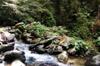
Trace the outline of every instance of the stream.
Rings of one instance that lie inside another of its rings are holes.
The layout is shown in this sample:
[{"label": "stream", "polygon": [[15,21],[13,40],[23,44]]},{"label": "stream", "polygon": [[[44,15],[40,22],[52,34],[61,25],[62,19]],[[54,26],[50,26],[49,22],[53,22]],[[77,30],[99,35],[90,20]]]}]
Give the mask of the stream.
[{"label": "stream", "polygon": [[[26,61],[27,64],[32,65],[32,64],[37,63],[38,64],[39,63],[50,64],[50,65],[51,66],[69,66],[71,65],[60,63],[57,59],[57,58],[51,55],[45,54],[44,54],[30,53],[32,52],[28,50],[28,47],[29,45],[22,42],[23,41],[17,41],[15,38],[15,41],[14,50],[11,51],[16,51],[16,49],[25,53]],[[0,66],[5,66],[5,62],[3,61],[4,62],[0,63]],[[49,65],[43,65],[44,66],[49,66]],[[35,66],[39,66],[37,65],[35,65]],[[33,65],[33,66],[34,66],[34,65]]]},{"label": "stream", "polygon": [[[47,54],[38,54],[34,52],[29,51],[28,46],[29,48],[29,44],[26,44],[21,41],[18,41],[16,38],[15,41],[14,50],[11,51],[16,51],[16,49],[25,53],[26,61],[25,60],[26,64],[29,64],[26,66],[31,66],[29,65],[33,66],[85,66],[83,65],[84,63],[84,59],[80,58],[75,58],[77,57],[69,59],[67,64],[64,64],[58,61],[58,60],[55,56]],[[0,66],[5,66],[5,62],[3,61],[4,62],[0,63]],[[32,65],[36,63],[38,64],[42,63],[42,65]],[[6,30],[8,30],[7,28]],[[76,64],[73,64],[74,63]],[[43,64],[44,64],[45,65],[43,65]],[[46,64],[47,64],[48,65],[46,65]]]},{"label": "stream", "polygon": [[[46,54],[42,54],[32,53],[28,50],[28,46],[30,45],[24,43],[20,41],[17,41],[16,39],[15,44],[15,50],[16,48],[19,49],[21,51],[23,51],[25,53],[26,61],[27,64],[34,64],[34,62],[39,62],[50,63],[54,63],[59,65],[60,66],[69,66],[69,65],[58,62],[57,58],[51,55]],[[29,58],[33,58],[33,60],[31,59]]]}]

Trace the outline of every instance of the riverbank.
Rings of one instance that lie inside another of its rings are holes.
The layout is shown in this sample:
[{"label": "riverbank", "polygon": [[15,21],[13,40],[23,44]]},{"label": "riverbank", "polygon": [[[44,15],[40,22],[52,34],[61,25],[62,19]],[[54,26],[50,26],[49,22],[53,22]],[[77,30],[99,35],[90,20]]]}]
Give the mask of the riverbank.
[{"label": "riverbank", "polygon": [[[53,41],[59,37],[60,38],[62,38],[62,36],[58,36],[58,37],[51,39],[49,37],[49,40],[48,39],[44,39],[46,40],[44,41],[40,41],[39,43],[41,44],[34,43],[36,44],[28,44],[24,42],[22,41],[24,40],[17,40],[15,39],[14,49],[10,51],[14,52],[12,51],[15,50],[16,50],[20,52],[24,52],[25,53],[26,63],[29,64],[32,63],[32,66],[39,66],[36,64],[40,63],[41,66],[41,64],[45,66],[47,65],[54,66],[71,66],[69,65],[76,66],[85,66],[86,61],[87,63],[87,58],[90,58],[83,55],[79,55],[71,54],[68,53],[68,49],[66,48],[71,47],[67,44],[68,45],[63,44],[65,45],[62,44],[57,47],[57,44],[54,45],[55,44],[51,45],[53,44],[48,44],[48,41],[52,41]],[[50,46],[52,48],[53,45],[53,48],[56,48],[54,49],[53,50],[54,54],[51,54],[52,50],[51,52]],[[47,41],[47,44],[48,46],[45,48],[42,46],[46,44],[43,43],[46,43],[46,42],[44,42]],[[42,51],[44,50],[49,50],[49,54],[47,51],[43,53]],[[65,41],[63,40],[66,40],[66,39],[64,39],[60,41],[60,43]],[[71,38],[69,37],[68,37],[67,36],[67,42],[64,43],[67,43],[68,41],[68,38]],[[67,61],[66,61],[62,58],[65,57]],[[29,50],[31,46],[32,50],[31,51]],[[70,53],[72,50],[75,50],[71,48],[70,51],[71,49]],[[67,52],[63,54],[63,51]],[[37,50],[40,52],[42,53],[38,53]],[[56,51],[57,49],[58,47],[58,51]],[[58,57],[60,56],[60,60]],[[10,52],[8,51],[7,51],[8,53]],[[60,51],[59,53],[57,52]],[[65,35],[64,37],[66,37]],[[78,46],[77,44],[76,46]],[[61,56],[59,55],[61,54]],[[30,65],[26,65],[28,66]],[[64,47],[65,46],[67,47]],[[35,49],[36,48],[38,49]],[[61,50],[62,49],[64,50]],[[16,54],[16,51],[15,52]]]}]

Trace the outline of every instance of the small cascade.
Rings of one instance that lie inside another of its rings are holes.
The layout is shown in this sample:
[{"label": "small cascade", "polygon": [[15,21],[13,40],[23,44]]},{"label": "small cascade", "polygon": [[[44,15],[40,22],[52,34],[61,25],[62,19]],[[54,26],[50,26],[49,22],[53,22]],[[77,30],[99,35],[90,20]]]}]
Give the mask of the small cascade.
[{"label": "small cascade", "polygon": [[16,51],[16,49],[24,52],[25,53],[26,61],[27,64],[33,64],[37,62],[50,63],[54,63],[59,65],[60,66],[68,66],[68,65],[58,62],[57,58],[51,55],[47,54],[43,54],[31,53],[28,48],[29,45],[22,42],[23,41],[17,41],[15,38],[15,44],[14,48]]}]

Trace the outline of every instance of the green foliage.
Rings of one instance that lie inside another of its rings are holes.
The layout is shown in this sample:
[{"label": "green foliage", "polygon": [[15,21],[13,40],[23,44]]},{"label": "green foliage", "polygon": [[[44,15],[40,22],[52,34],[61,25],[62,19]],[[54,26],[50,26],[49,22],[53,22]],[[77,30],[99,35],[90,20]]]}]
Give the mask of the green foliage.
[{"label": "green foliage", "polygon": [[79,52],[81,52],[79,53],[83,52],[87,51],[88,48],[85,42],[81,40],[79,40],[75,42],[75,49]]},{"label": "green foliage", "polygon": [[43,3],[38,2],[40,1],[30,0],[18,0],[14,1],[10,0],[12,1],[8,0],[1,0],[0,3],[0,19],[1,17],[0,21],[4,23],[9,22],[9,24],[13,24],[13,26],[16,22],[25,21],[35,21],[33,20],[41,22],[43,24],[47,25],[48,26],[52,26],[56,24],[55,22],[56,22],[52,13],[52,12],[47,9],[48,8],[43,7]]},{"label": "green foliage", "polygon": [[48,32],[48,27],[45,26],[40,24],[39,22],[36,23],[35,21],[31,26],[31,32],[34,31],[39,37],[43,37],[46,32],[47,30]]},{"label": "green foliage", "polygon": [[86,52],[87,50],[88,52],[89,46],[82,40],[78,40],[80,39],[76,40],[74,38],[71,42],[72,46],[73,44],[73,48],[75,48],[76,52],[76,54],[80,55],[84,55]]},{"label": "green foliage", "polygon": [[74,25],[75,25],[73,29],[71,29],[69,30],[73,32],[69,34],[72,36],[76,36],[81,38],[84,39],[90,38],[92,34],[89,27],[90,26],[92,22],[91,18],[90,17],[89,19],[90,15],[86,9],[84,8],[80,8],[78,13],[74,15],[78,16],[77,17],[76,22]]},{"label": "green foliage", "polygon": [[66,27],[59,26],[57,27],[55,26],[50,29],[50,30],[54,32],[54,33],[63,34],[67,34],[68,31],[64,28]]},{"label": "green foliage", "polygon": [[63,28],[59,27],[54,26],[56,27],[48,27],[44,25],[43,25],[39,22],[34,22],[36,21],[26,24],[23,22],[19,22],[21,23],[16,24],[15,29],[19,30],[20,32],[18,33],[22,33],[26,32],[31,33],[35,33],[35,35],[37,35],[39,37],[52,36],[64,34],[68,31],[62,27]]},{"label": "green foliage", "polygon": [[[23,15],[24,19],[22,20],[26,21],[24,20],[28,21],[32,21],[35,20],[33,21],[38,21],[47,26],[52,26],[56,25],[54,17],[52,13],[53,12],[50,12],[47,8],[43,7],[43,4],[39,3],[41,2],[35,1],[30,0],[29,2],[29,0],[27,1],[23,2],[25,1],[20,1],[18,8],[21,12]],[[30,18],[31,18],[31,19],[30,20]],[[34,20],[32,20],[32,19],[33,19]]]},{"label": "green foliage", "polygon": [[99,39],[94,40],[94,42],[95,46],[99,47],[100,45],[100,37],[97,38]]},{"label": "green foliage", "polygon": [[[87,37],[92,37],[93,35],[90,30],[91,29],[90,27],[97,14],[97,10],[100,3],[100,0],[96,0],[92,1],[88,0],[73,0],[75,1],[71,0],[14,0],[16,1],[12,0],[1,0],[0,3],[0,24],[4,23],[7,24],[13,24],[13,25],[17,22],[22,22],[20,21],[29,22],[35,22],[33,21],[40,22],[42,24],[47,25],[45,26],[50,26],[50,27],[58,25],[59,26],[65,26],[70,32],[70,36],[74,36],[79,37],[85,39],[89,38]],[[61,34],[60,33],[66,32],[66,29],[64,32],[61,28],[63,27],[57,28],[54,27],[53,30],[55,34],[57,33]],[[99,30],[98,32],[96,32],[95,36],[98,36],[100,34]],[[40,29],[39,27],[38,29]],[[40,31],[42,31],[41,29]],[[51,33],[52,35],[52,32]]]},{"label": "green foliage", "polygon": [[38,18],[36,17],[37,18],[36,21],[39,21],[43,24],[47,26],[52,26],[56,25],[55,20],[52,13],[48,10],[47,9],[43,9],[36,12],[38,12],[38,15],[40,15]]}]

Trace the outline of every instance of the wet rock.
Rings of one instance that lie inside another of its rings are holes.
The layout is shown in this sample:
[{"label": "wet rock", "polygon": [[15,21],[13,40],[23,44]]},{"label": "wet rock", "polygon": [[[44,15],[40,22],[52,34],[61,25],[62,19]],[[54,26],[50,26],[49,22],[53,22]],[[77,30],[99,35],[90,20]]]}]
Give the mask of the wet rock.
[{"label": "wet rock", "polygon": [[40,66],[59,66],[57,64],[53,63],[43,63],[45,64],[40,64]]},{"label": "wet rock", "polygon": [[63,52],[63,50],[62,46],[56,45],[50,45],[47,47],[46,48],[47,53],[54,55],[61,54],[59,53]]},{"label": "wet rock", "polygon": [[35,49],[36,52],[41,53],[46,53],[45,48],[44,50],[44,45],[38,45]]},{"label": "wet rock", "polygon": [[14,49],[14,44],[8,44],[6,45],[1,45],[0,48],[0,53],[5,53],[3,52],[9,51]]},{"label": "wet rock", "polygon": [[31,51],[34,51],[41,54],[46,53],[46,50],[44,49],[44,45],[40,44],[41,45],[33,45],[29,47],[30,52]]},{"label": "wet rock", "polygon": [[35,61],[36,59],[32,57],[29,57],[26,61],[27,65],[32,65]]},{"label": "wet rock", "polygon": [[0,59],[0,63],[4,62],[2,61],[4,60]]},{"label": "wet rock", "polygon": [[4,58],[3,54],[0,54],[0,64],[3,63],[3,58]]},{"label": "wet rock", "polygon": [[30,52],[31,51],[34,51],[41,54],[46,53],[54,55],[61,54],[59,53],[63,52],[63,50],[62,46],[56,45],[50,45],[45,47],[45,45],[41,44],[39,45],[34,45],[36,46],[33,45],[29,47]]},{"label": "wet rock", "polygon": [[60,54],[59,54],[57,58],[58,60],[59,61],[66,64],[68,60],[68,55],[66,51],[64,51]]},{"label": "wet rock", "polygon": [[96,55],[92,57],[91,57],[88,59],[87,60],[85,64],[85,66],[100,66],[100,54]]},{"label": "wet rock", "polygon": [[20,60],[21,62],[25,63],[26,58],[25,57],[22,51],[22,53],[17,52],[13,52],[9,51],[10,52],[5,53],[4,57],[4,61],[9,64],[10,64],[14,61],[16,60]]}]

